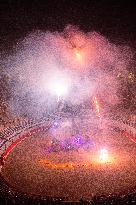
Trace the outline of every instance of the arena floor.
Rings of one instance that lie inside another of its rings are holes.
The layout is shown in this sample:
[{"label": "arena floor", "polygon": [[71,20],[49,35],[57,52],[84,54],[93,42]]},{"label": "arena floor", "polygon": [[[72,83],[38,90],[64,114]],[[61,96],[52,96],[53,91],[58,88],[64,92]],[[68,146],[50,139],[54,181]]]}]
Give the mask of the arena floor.
[{"label": "arena floor", "polygon": [[[10,153],[2,170],[2,174],[9,184],[19,191],[31,194],[46,196],[63,197],[70,200],[79,200],[82,196],[87,199],[91,197],[92,195],[105,193],[105,194],[122,192],[136,185],[136,145],[127,138],[122,136],[116,132],[110,133],[109,136],[103,134],[103,136],[99,134],[94,136],[94,146],[89,150],[85,150],[81,148],[77,151],[72,150],[70,151],[65,151],[47,152],[47,146],[49,146],[50,140],[50,136],[46,133],[40,132],[25,140],[21,143]],[[108,149],[108,156],[104,162],[101,158],[100,153],[101,148]]]}]

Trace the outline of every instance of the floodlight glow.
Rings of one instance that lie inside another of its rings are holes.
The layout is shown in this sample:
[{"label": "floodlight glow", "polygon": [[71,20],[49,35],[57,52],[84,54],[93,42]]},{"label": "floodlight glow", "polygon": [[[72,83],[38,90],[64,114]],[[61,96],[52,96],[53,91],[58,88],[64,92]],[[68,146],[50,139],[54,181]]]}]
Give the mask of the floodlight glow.
[{"label": "floodlight glow", "polygon": [[60,124],[58,123],[60,122],[55,121],[53,124],[53,125],[54,128],[58,128]]},{"label": "floodlight glow", "polygon": [[59,101],[61,96],[63,96],[67,94],[67,86],[66,85],[61,83],[62,82],[58,83],[60,82],[55,82],[54,84],[53,82],[52,89],[52,94],[53,92],[56,96],[57,94],[57,101]]},{"label": "floodlight glow", "polygon": [[52,89],[56,95],[61,96],[61,95],[65,95],[67,92],[67,88],[64,84],[57,82],[55,84],[54,82]]},{"label": "floodlight glow", "polygon": [[52,95],[56,95],[57,97],[57,101],[59,101],[60,97],[65,96],[67,95],[69,86],[69,78],[68,80],[65,76],[61,75],[57,75],[51,79],[50,80],[48,84],[48,87]]},{"label": "floodlight glow", "polygon": [[101,149],[100,152],[99,160],[101,163],[105,163],[108,162],[108,151],[105,149]]},{"label": "floodlight glow", "polygon": [[78,49],[76,49],[74,50],[76,58],[79,60],[81,60],[81,54]]},{"label": "floodlight glow", "polygon": [[79,59],[81,59],[81,56],[79,52],[77,51],[75,51],[76,57]]}]

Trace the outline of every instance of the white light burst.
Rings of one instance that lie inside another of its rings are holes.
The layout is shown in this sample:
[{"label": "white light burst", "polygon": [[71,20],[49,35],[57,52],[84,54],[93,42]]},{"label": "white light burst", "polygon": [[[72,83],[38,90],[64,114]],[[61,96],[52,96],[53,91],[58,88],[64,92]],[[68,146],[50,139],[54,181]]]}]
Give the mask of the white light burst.
[{"label": "white light burst", "polygon": [[101,149],[100,152],[99,160],[101,163],[105,163],[108,162],[108,153],[107,149]]},{"label": "white light burst", "polygon": [[69,77],[66,77],[62,75],[57,75],[56,73],[56,76],[50,79],[48,86],[49,90],[50,91],[52,95],[56,95],[57,97],[57,101],[61,100],[60,99],[60,97],[65,97],[68,93],[69,88],[70,84],[70,82],[68,78]]}]

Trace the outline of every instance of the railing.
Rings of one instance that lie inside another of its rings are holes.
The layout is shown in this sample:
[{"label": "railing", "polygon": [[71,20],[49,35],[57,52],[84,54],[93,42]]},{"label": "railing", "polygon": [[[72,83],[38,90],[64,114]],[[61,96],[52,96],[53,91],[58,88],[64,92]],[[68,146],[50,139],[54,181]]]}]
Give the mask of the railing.
[{"label": "railing", "polygon": [[42,126],[45,124],[45,128],[47,126],[48,128],[49,121],[47,125],[47,121],[43,120],[39,122],[32,122],[31,120],[31,123],[22,122],[19,124],[15,126],[8,128],[7,128],[4,130],[0,132],[0,157],[6,150],[8,146],[9,148],[10,144],[11,144],[15,142],[22,134],[27,133],[31,131],[31,133],[33,129]]}]

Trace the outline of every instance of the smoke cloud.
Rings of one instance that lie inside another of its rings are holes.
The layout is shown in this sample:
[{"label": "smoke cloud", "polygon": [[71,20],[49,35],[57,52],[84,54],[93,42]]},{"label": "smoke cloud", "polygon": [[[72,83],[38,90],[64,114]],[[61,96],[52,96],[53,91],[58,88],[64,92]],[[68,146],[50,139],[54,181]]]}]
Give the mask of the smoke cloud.
[{"label": "smoke cloud", "polygon": [[4,71],[9,77],[10,81],[10,97],[8,101],[8,108],[10,113],[19,116],[26,115],[29,117],[39,118],[48,113],[54,112],[57,103],[56,96],[50,92],[49,84],[53,85],[56,78],[59,82],[63,79],[64,85],[68,87],[68,91],[66,95],[61,98],[73,106],[84,105],[87,101],[91,103],[93,101],[93,97],[96,96],[100,104],[100,110],[105,113],[110,111],[108,109],[119,105],[122,101],[121,92],[122,85],[125,86],[124,81],[125,83],[128,73],[127,69],[131,61],[133,54],[131,50],[128,46],[116,45],[111,42],[105,37],[98,33],[92,32],[85,33],[78,28],[73,26],[67,26],[63,32],[48,32],[36,31],[27,35],[23,40],[18,41],[13,51],[14,52],[3,59]]}]

